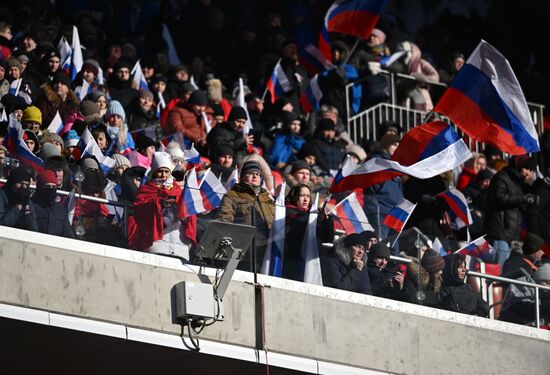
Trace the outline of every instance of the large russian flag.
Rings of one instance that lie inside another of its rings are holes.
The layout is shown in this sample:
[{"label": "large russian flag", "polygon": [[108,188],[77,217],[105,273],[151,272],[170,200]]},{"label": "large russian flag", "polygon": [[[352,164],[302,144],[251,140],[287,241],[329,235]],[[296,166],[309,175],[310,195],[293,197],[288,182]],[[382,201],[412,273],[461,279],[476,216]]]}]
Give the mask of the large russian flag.
[{"label": "large russian flag", "polygon": [[356,36],[365,39],[369,37],[377,22],[388,0],[336,0],[329,9],[325,17],[325,26],[329,32],[337,32]]},{"label": "large russian flag", "polygon": [[355,233],[360,233],[364,231],[374,231],[373,227],[370,224],[358,200],[355,192],[353,192],[333,207],[333,208],[330,212],[336,215],[340,223],[346,232],[346,234]]},{"label": "large russian flag", "polygon": [[488,43],[482,40],[471,55],[436,105],[434,111],[445,115],[471,137],[477,140],[488,143],[505,152],[514,155],[518,155],[540,151],[537,133],[529,112],[528,106],[518,81],[508,61],[501,53]]},{"label": "large russian flag", "polygon": [[398,232],[401,232],[406,224],[410,216],[415,209],[416,205],[404,198],[397,206],[390,210],[390,211],[386,216],[383,222],[386,226],[395,230]]},{"label": "large russian flag", "polygon": [[274,103],[277,97],[283,95],[287,92],[289,92],[292,88],[291,84],[283,70],[280,64],[280,59],[274,67],[271,77],[268,80],[266,84],[266,91],[270,92],[271,98],[271,102]]},{"label": "large russian flag", "polygon": [[406,134],[390,160],[382,158],[373,158],[362,164],[355,164],[351,158],[346,159],[341,169],[336,176],[330,189],[333,193],[369,187],[403,174],[407,174],[422,179],[427,179],[453,169],[473,157],[467,146],[452,127],[441,121],[435,121],[414,128]]},{"label": "large russian flag", "polygon": [[181,217],[186,217],[194,215],[201,213],[205,211],[203,204],[203,200],[198,183],[196,173],[194,168],[191,168],[187,177],[185,185],[182,192],[183,203],[180,208],[182,212],[180,212]]},{"label": "large russian flag", "polygon": [[4,145],[13,155],[17,157],[21,166],[29,166],[35,169],[37,173],[42,171],[44,168],[44,164],[41,158],[35,155],[27,146],[23,139],[23,132],[21,124],[17,119],[13,113],[9,117],[9,124],[4,141]]},{"label": "large russian flag", "polygon": [[456,218],[457,228],[459,229],[463,227],[467,226],[473,223],[470,211],[468,207],[467,200],[465,196],[456,188],[451,189],[436,195],[438,197],[442,199],[449,207],[452,212]]},{"label": "large russian flag", "polygon": [[285,221],[286,217],[285,196],[285,190],[286,184],[284,181],[280,187],[279,193],[276,199],[275,206],[275,215],[271,229],[260,273],[278,277],[282,277],[283,257],[285,246]]}]

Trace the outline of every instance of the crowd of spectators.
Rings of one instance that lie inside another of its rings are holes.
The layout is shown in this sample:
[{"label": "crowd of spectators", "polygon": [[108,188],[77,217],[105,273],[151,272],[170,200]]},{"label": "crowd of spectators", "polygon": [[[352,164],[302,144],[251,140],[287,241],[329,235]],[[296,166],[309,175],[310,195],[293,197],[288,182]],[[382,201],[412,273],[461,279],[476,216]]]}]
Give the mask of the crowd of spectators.
[{"label": "crowd of spectators", "polygon": [[[336,235],[344,227],[330,209],[347,194],[328,196],[328,188],[347,154],[360,163],[371,158],[390,158],[403,136],[400,124],[391,122],[379,123],[378,136],[353,143],[346,131],[346,117],[385,99],[385,79],[380,80],[381,57],[403,50],[402,57],[386,69],[411,75],[416,79],[397,82],[399,105],[430,112],[434,104],[427,82],[449,82],[465,62],[462,52],[451,52],[446,63],[438,65],[400,32],[395,19],[373,30],[371,37],[353,47],[348,38],[335,36],[331,54],[334,67],[319,73],[319,86],[323,94],[319,109],[308,110],[302,99],[313,72],[301,61],[300,23],[256,4],[250,11],[261,12],[265,24],[230,25],[227,18],[243,21],[224,6],[216,7],[209,1],[172,2],[163,9],[155,2],[132,2],[127,11],[99,2],[95,10],[50,6],[48,2],[31,2],[41,7],[14,6],[0,11],[0,109],[6,116],[0,127],[0,145],[7,138],[9,119],[22,123],[24,143],[45,165],[36,171],[6,145],[0,146],[1,172],[7,180],[0,190],[0,225],[118,246],[194,261],[194,249],[208,221],[215,219],[257,227],[252,253],[239,264],[242,269],[259,271],[275,215],[274,197],[286,181],[286,220],[283,277],[303,281],[302,248],[314,195],[327,202],[318,210],[317,231],[324,285],[486,317],[490,307],[465,281],[468,264],[466,257],[455,253],[443,257],[428,246],[437,238],[450,253],[471,239],[485,234],[495,250],[488,262],[499,264],[502,274],[512,277],[529,277],[542,284],[550,283],[545,249],[550,241],[550,179],[538,170],[543,157],[526,155],[505,159],[497,149],[487,146],[463,167],[424,181],[404,175],[356,192],[374,231]],[[211,171],[226,185],[237,165],[241,179],[225,194],[218,208],[199,215],[187,215],[181,193],[192,172]],[[430,242],[418,247],[405,236],[391,249],[396,232],[382,224],[385,217],[404,197],[417,205],[406,227],[416,227]],[[447,205],[435,196],[456,185],[468,199],[474,222],[465,231],[452,226]],[[72,41],[72,21],[78,26],[84,54],[83,66],[74,78],[64,69],[58,45],[63,36]],[[71,226],[66,199],[56,192],[76,190],[91,197],[112,197],[129,205],[127,231],[117,210],[93,200],[80,200]],[[113,158],[115,165],[106,173],[97,157],[76,158],[74,152],[85,130],[89,130],[103,155]],[[507,320],[532,325],[534,303],[512,304],[508,298],[503,313]],[[264,87],[278,60],[291,88],[275,98]],[[168,43],[161,38],[163,13],[182,54],[193,51],[193,59],[175,65]],[[139,59],[148,88],[135,87],[132,69]],[[192,144],[202,156],[198,164],[188,162],[183,153]],[[64,129],[58,133],[46,130],[59,113]],[[363,79],[351,92],[350,108],[346,108],[346,84]],[[389,259],[392,254],[413,260],[404,268]],[[243,80],[244,107],[235,105],[239,92],[238,77]],[[225,33],[237,27],[240,38],[226,40]],[[21,78],[16,96],[11,89],[11,83]],[[120,38],[108,38],[108,31],[118,30]],[[307,2],[291,2],[296,8],[307,8]],[[546,306],[541,317],[550,321]],[[244,132],[249,121],[253,129]]]}]

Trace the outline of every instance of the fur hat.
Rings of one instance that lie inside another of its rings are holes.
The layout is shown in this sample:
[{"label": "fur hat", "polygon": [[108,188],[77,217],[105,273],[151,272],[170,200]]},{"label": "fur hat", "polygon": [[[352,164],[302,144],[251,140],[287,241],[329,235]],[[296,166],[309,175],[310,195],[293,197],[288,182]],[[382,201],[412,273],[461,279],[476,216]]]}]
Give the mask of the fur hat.
[{"label": "fur hat", "polygon": [[41,148],[39,155],[40,158],[45,161],[49,158],[53,156],[60,156],[61,154],[59,148],[52,143],[47,142],[49,143],[44,143]]},{"label": "fur hat", "polygon": [[336,130],[336,125],[332,120],[328,119],[321,119],[318,124],[317,128],[319,131],[330,130]]},{"label": "fur hat", "polygon": [[41,137],[41,143],[43,144],[48,143],[52,143],[57,142],[64,147],[64,142],[61,136],[57,134],[46,130],[47,131],[44,131]]},{"label": "fur hat", "polygon": [[218,79],[211,79],[205,82],[207,96],[209,100],[214,102],[218,102],[222,100],[222,82]]},{"label": "fur hat", "polygon": [[124,109],[122,105],[119,101],[113,100],[109,103],[106,114],[107,116],[112,115],[119,115],[122,119],[123,123],[124,122],[126,121],[126,117]]},{"label": "fur hat", "polygon": [[140,90],[140,98],[148,98],[152,100],[154,100],[154,98],[153,93],[149,90],[145,89],[141,89],[143,90]]},{"label": "fur hat", "polygon": [[173,167],[170,154],[166,152],[155,152],[154,155],[151,165],[151,170],[153,173],[157,170],[161,168],[168,168],[171,172],[173,168]]},{"label": "fur hat", "polygon": [[430,274],[434,274],[444,269],[445,263],[444,259],[435,251],[431,249],[425,250],[425,252],[421,260],[421,266]]},{"label": "fur hat", "polygon": [[399,135],[393,134],[387,133],[389,134],[385,134],[381,139],[380,142],[383,148],[387,148],[393,144],[401,141],[401,139]]},{"label": "fur hat", "polygon": [[234,152],[233,148],[227,145],[220,145],[215,148],[215,153],[216,157],[224,156],[225,155],[229,155],[234,156]]},{"label": "fur hat", "polygon": [[368,242],[365,238],[365,237],[357,233],[351,233],[344,238],[344,242],[343,243],[345,247],[350,248],[355,245],[363,245],[367,250],[368,246]]},{"label": "fur hat", "polygon": [[58,83],[60,83],[66,86],[70,89],[71,87],[71,81],[70,77],[63,73],[59,71],[55,73],[52,83],[52,86]]},{"label": "fur hat", "polygon": [[356,156],[359,161],[360,162],[364,161],[367,157],[367,155],[363,148],[356,144],[353,144],[347,147],[347,153],[353,156]]},{"label": "fur hat", "polygon": [[13,67],[16,67],[20,72],[22,69],[22,65],[20,61],[17,58],[13,57],[9,57],[6,61],[7,68],[9,69]]},{"label": "fur hat", "polygon": [[174,141],[171,141],[167,146],[167,151],[168,153],[171,157],[174,162],[178,160],[185,160],[184,157],[184,153],[179,143]]},{"label": "fur hat", "polygon": [[26,108],[25,107],[21,121],[22,123],[29,122],[38,123],[42,126],[42,114],[40,110],[40,109],[35,106],[30,106]]}]

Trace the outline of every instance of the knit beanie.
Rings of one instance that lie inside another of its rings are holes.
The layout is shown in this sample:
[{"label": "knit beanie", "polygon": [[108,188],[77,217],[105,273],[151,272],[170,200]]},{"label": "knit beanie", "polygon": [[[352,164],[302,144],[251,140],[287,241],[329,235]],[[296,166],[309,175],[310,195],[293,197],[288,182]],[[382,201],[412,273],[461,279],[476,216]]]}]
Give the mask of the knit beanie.
[{"label": "knit beanie", "polygon": [[378,257],[382,258],[389,259],[391,254],[391,250],[386,244],[382,243],[378,243],[373,245],[369,251],[369,258],[372,257]]},{"label": "knit beanie", "polygon": [[154,100],[154,97],[152,92],[151,91],[146,89],[142,89],[141,91],[140,89],[140,98],[147,98],[153,100]]},{"label": "knit beanie", "polygon": [[64,136],[64,147],[66,148],[71,147],[75,147],[80,139],[76,131],[71,129]]},{"label": "knit beanie", "polygon": [[214,117],[218,116],[222,116],[225,117],[225,114],[223,109],[221,105],[219,104],[215,104],[215,103],[210,106],[212,108],[213,114]]},{"label": "knit beanie", "polygon": [[155,152],[154,155],[151,166],[151,170],[153,173],[157,170],[161,168],[168,168],[171,172],[173,168],[171,159],[170,155],[166,152]]},{"label": "knit beanie", "polygon": [[225,145],[221,145],[216,147],[215,152],[216,157],[218,157],[228,155],[234,156],[234,151],[232,147]]},{"label": "knit beanie", "polygon": [[40,110],[40,109],[35,106],[30,106],[26,108],[25,107],[21,121],[22,123],[27,122],[31,122],[38,123],[42,126],[42,114]]},{"label": "knit beanie", "polygon": [[52,85],[54,85],[58,83],[60,83],[68,87],[69,89],[71,86],[71,80],[67,75],[59,71],[55,73],[52,83]]},{"label": "knit beanie", "polygon": [[244,119],[247,120],[248,118],[246,111],[243,107],[237,106],[233,107],[232,107],[228,117],[228,121],[232,121],[240,119]]},{"label": "knit beanie", "polygon": [[541,266],[538,269],[532,276],[535,282],[539,283],[542,281],[550,281],[550,263],[546,263]]},{"label": "knit beanie", "polygon": [[131,167],[130,162],[126,156],[119,154],[115,154],[111,157],[115,160],[115,167],[113,168],[117,168],[125,166],[129,168]]},{"label": "knit beanie", "polygon": [[336,126],[334,122],[332,120],[328,119],[321,119],[318,124],[317,129],[321,131],[330,130],[336,130]]},{"label": "knit beanie", "polygon": [[431,249],[425,250],[425,252],[421,260],[421,266],[430,274],[434,274],[444,269],[445,264],[444,259],[435,251]]},{"label": "knit beanie", "polygon": [[123,107],[119,101],[114,100],[109,103],[108,108],[106,114],[107,116],[112,115],[119,115],[122,119],[123,123],[124,122],[126,121],[126,117],[125,112]]},{"label": "knit beanie", "polygon": [[253,160],[249,160],[244,163],[241,169],[240,175],[241,179],[247,174],[249,173],[256,172],[260,173],[261,176],[262,174],[261,168],[259,164],[259,163]]},{"label": "knit beanie", "polygon": [[308,169],[306,170],[311,171],[311,167],[310,166],[306,161],[302,160],[297,160],[292,163],[291,174],[293,174],[298,171],[304,169]]},{"label": "knit beanie", "polygon": [[26,167],[19,167],[12,170],[11,171],[7,179],[6,186],[10,187],[21,181],[29,181],[33,178],[32,174],[28,171]]},{"label": "knit beanie", "polygon": [[99,71],[99,64],[96,60],[92,59],[87,59],[83,64],[81,70],[81,71],[85,71],[86,70],[92,72],[97,78]]},{"label": "knit beanie", "polygon": [[22,69],[22,65],[21,63],[18,59],[14,57],[11,57],[7,59],[6,62],[8,69],[15,67],[21,71]]},{"label": "knit beanie", "polygon": [[81,112],[83,116],[88,116],[100,113],[100,109],[98,105],[98,104],[91,100],[85,99],[87,100],[83,100],[80,104],[80,112]]},{"label": "knit beanie", "polygon": [[533,233],[527,233],[522,248],[524,255],[529,255],[534,253],[540,250],[544,244],[544,240],[539,236]]},{"label": "knit beanie", "polygon": [[82,158],[80,163],[83,169],[88,169],[99,170],[99,164],[95,157],[91,156],[91,157]]},{"label": "knit beanie", "polygon": [[55,172],[51,170],[43,170],[42,172],[37,175],[37,186],[44,186],[45,184],[50,183],[57,184],[57,178]]},{"label": "knit beanie", "polygon": [[385,42],[386,38],[386,34],[382,31],[379,29],[375,28],[371,31],[371,35],[375,35],[376,36],[380,39],[382,44]]},{"label": "knit beanie", "polygon": [[207,105],[207,98],[204,92],[200,90],[194,90],[188,100],[188,103],[192,105]]}]

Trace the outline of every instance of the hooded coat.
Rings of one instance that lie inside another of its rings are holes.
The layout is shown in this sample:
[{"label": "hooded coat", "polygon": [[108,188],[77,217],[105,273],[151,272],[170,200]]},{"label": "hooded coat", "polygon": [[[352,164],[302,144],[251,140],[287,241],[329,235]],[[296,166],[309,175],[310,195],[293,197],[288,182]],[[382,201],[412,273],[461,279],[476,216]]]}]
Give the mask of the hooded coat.
[{"label": "hooded coat", "polygon": [[42,91],[36,102],[36,105],[40,110],[42,114],[42,126],[47,127],[53,119],[58,111],[64,124],[71,122],[74,122],[74,118],[79,111],[80,102],[75,93],[71,90],[69,90],[65,102],[60,98],[53,89],[50,83],[46,83],[41,86]]},{"label": "hooded coat", "polygon": [[482,299],[480,294],[475,292],[470,285],[464,283],[464,280],[457,277],[457,270],[458,266],[461,262],[465,262],[465,256],[461,254],[452,254],[444,257],[445,267],[443,271],[443,286],[441,290],[441,301],[439,307],[446,310],[468,314],[486,317],[488,316],[489,308],[488,304]]},{"label": "hooded coat", "polygon": [[425,294],[425,300],[420,304],[427,306],[434,307],[438,307],[440,300],[441,281],[439,278],[431,276],[418,262],[414,261],[407,266],[407,273],[404,282],[404,300],[411,303],[418,304],[417,293],[421,289]]}]

